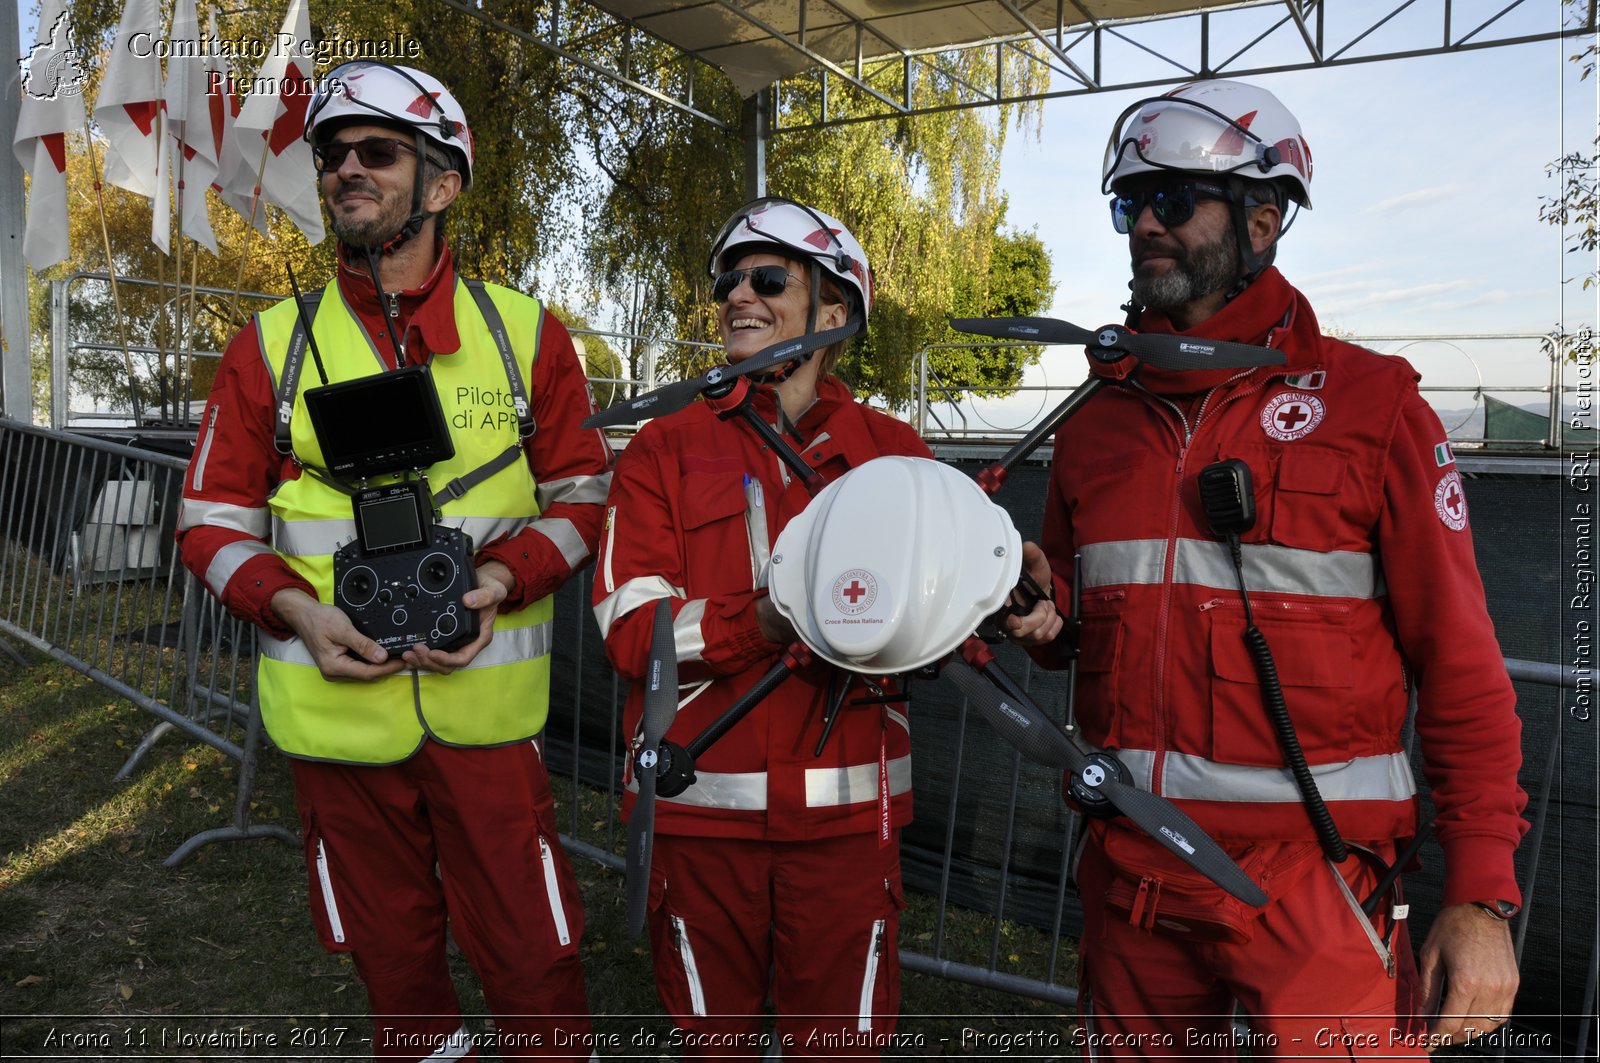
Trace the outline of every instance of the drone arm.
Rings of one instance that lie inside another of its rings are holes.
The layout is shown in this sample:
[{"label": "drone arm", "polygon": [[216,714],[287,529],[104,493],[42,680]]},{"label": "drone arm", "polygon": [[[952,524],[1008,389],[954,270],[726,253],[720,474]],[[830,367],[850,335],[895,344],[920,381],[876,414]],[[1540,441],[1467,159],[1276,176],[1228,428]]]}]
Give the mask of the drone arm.
[{"label": "drone arm", "polygon": [[1003,485],[1010,469],[1033,453],[1056,429],[1083,406],[1093,395],[1111,382],[1105,377],[1093,375],[1075,389],[1070,395],[1004,455],[994,463],[979,472],[976,480],[986,493],[994,495]]},{"label": "drone arm", "polygon": [[811,651],[797,641],[788,647],[779,661],[749,690],[686,745],[685,749],[692,759],[698,759],[712,745],[748,714],[789,676],[812,662]]}]

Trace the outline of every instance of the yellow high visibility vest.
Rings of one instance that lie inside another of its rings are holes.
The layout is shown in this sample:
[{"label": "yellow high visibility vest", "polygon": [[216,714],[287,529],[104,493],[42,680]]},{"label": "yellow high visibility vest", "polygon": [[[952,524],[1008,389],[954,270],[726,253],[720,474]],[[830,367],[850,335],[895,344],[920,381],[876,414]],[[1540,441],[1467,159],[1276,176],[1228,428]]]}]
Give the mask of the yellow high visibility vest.
[{"label": "yellow high visibility vest", "polygon": [[[469,666],[446,676],[405,671],[370,682],[328,682],[298,638],[280,641],[262,633],[257,678],[263,722],[275,745],[293,757],[362,764],[395,764],[411,757],[427,737],[458,747],[503,745],[529,739],[543,730],[547,715],[553,600],[549,596],[515,612],[497,615],[492,641]],[[506,369],[488,325],[464,282],[457,280],[453,309],[463,348],[433,360],[431,370],[456,455],[427,469],[431,491],[480,468],[519,442],[519,424]],[[327,604],[333,601],[333,552],[356,537],[351,497],[305,471],[296,479],[281,483],[270,498],[273,547]],[[534,477],[526,461],[516,459],[441,508],[440,522],[466,531],[476,547],[529,526],[539,515]],[[320,298],[311,327],[330,384],[367,376],[385,369],[372,343],[333,282]],[[539,301],[503,287],[483,286],[502,319],[522,381],[530,381],[537,356]],[[286,299],[257,315],[259,338],[276,390],[283,376],[298,308]],[[289,425],[293,453],[302,465],[325,467],[304,403],[304,391],[319,381],[302,375]]]}]

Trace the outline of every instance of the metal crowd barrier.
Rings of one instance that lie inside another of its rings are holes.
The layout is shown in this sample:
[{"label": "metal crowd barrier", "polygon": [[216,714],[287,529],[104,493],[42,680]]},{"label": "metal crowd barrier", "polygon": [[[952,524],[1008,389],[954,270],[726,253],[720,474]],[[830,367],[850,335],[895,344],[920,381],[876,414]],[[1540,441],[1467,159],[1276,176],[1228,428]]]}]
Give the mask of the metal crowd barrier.
[{"label": "metal crowd barrier", "polygon": [[[255,765],[264,738],[253,698],[254,631],[230,618],[180,564],[172,543],[185,463],[179,458],[0,419],[0,652],[10,637],[58,659],[150,712],[157,720],[117,776],[126,776],[161,736],[175,729],[241,762],[232,824],[187,839],[165,862],[174,866],[208,842],[269,836],[297,845],[296,835],[280,826],[251,824],[249,808]],[[901,952],[904,968],[1072,1007],[1078,994],[1060,978],[1060,958],[1080,929],[1065,856],[1075,825],[1057,797],[1057,773],[1021,760],[938,683],[912,688],[918,817],[904,850],[908,886],[932,894],[939,908],[932,950]],[[547,749],[554,774],[570,782],[568,849],[615,869],[621,869],[619,821],[622,684],[608,666],[588,608],[590,583],[587,573],[558,596],[555,676]],[[1582,1016],[1594,1013],[1600,947],[1593,942],[1594,904],[1570,896],[1570,843],[1563,840],[1561,774],[1563,710],[1557,693],[1552,721],[1524,720],[1539,738],[1526,752],[1532,826],[1519,858],[1526,906],[1513,925],[1519,958],[1532,933],[1542,937],[1530,956],[1542,958],[1553,933],[1589,942],[1588,977],[1581,998]],[[1004,971],[1000,944],[1007,923],[1028,925],[1048,939],[1048,964],[1041,978]],[[977,908],[990,918],[988,955],[954,955],[947,948],[946,917],[952,907]],[[1572,689],[1577,683],[1573,668],[1508,659],[1512,679],[1535,688]],[[1016,653],[1007,663],[1045,705],[1062,704],[1060,677],[1034,673]],[[579,822],[580,788],[605,792],[607,813],[602,822]],[[1590,1046],[1593,1024],[1582,1018],[1574,1035],[1580,1053]],[[1561,926],[1586,904],[1590,930]]]}]

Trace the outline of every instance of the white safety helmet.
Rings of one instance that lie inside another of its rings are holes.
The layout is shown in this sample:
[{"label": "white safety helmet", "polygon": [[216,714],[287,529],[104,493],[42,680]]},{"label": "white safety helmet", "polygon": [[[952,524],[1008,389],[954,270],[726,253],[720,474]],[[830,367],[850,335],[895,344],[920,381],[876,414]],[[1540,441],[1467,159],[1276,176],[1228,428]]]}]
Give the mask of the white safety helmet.
[{"label": "white safety helmet", "polygon": [[462,173],[462,190],[470,186],[474,156],[472,137],[462,108],[452,93],[435,77],[414,68],[362,60],[344,63],[332,70],[320,81],[308,111],[303,138],[315,146],[343,125],[373,122],[410,128],[441,150],[452,168]]},{"label": "white safety helmet", "polygon": [[827,486],[780,534],[766,573],[771,600],[816,655],[842,668],[871,675],[891,675],[915,670],[952,652],[990,615],[1000,608],[1019,578],[1022,540],[1006,511],[993,503],[974,481],[949,465],[930,459],[892,456],[869,460]]},{"label": "white safety helmet", "polygon": [[1211,175],[1228,175],[1280,184],[1290,200],[1310,209],[1311,151],[1293,114],[1271,93],[1253,85],[1231,80],[1205,80],[1184,85],[1163,96],[1139,100],[1127,108],[1114,123],[1103,162],[1103,192],[1111,192],[1127,177],[1164,169]]},{"label": "white safety helmet", "polygon": [[864,328],[873,303],[873,282],[867,255],[859,242],[838,219],[792,200],[775,196],[756,199],[738,209],[723,226],[712,243],[707,269],[712,278],[733,267],[745,254],[770,249],[814,265],[820,272],[838,282],[856,302],[850,316],[860,316]]}]

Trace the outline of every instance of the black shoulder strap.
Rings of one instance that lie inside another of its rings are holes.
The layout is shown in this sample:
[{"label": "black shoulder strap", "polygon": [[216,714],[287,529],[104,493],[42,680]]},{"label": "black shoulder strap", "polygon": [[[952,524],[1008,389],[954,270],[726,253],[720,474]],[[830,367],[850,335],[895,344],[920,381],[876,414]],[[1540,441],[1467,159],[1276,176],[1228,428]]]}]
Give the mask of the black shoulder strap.
[{"label": "black shoulder strap", "polygon": [[503,363],[509,384],[518,421],[519,438],[525,442],[536,431],[536,423],[532,415],[526,387],[516,362],[502,317],[481,280],[464,280],[487,324]]},{"label": "black shoulder strap", "polygon": [[277,394],[274,436],[275,447],[280,454],[287,455],[292,452],[291,433],[291,418],[308,347],[308,338],[303,324],[307,320],[314,320],[323,292],[319,289],[303,297],[304,315],[297,314],[291,335]]}]

